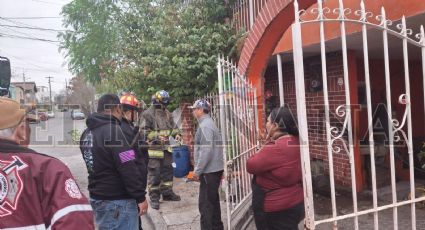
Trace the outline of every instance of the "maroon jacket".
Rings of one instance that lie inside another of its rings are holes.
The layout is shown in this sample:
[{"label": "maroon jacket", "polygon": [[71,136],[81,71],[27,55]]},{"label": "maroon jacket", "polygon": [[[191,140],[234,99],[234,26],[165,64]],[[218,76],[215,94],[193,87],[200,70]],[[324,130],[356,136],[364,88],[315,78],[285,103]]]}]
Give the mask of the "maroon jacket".
[{"label": "maroon jacket", "polygon": [[281,211],[292,207],[302,202],[303,200],[302,173],[301,166],[299,142],[298,138],[293,136],[284,136],[263,146],[258,152],[247,161],[247,171],[252,174],[256,175],[256,183],[261,186],[266,193],[264,203],[264,212],[272,212]]},{"label": "maroon jacket", "polygon": [[93,213],[87,199],[80,191],[69,169],[60,161],[52,157],[40,154],[32,150],[20,146],[13,142],[4,140],[0,140],[0,229],[16,228],[35,229],[51,229],[72,230],[77,229],[81,230],[90,229],[94,229]]}]

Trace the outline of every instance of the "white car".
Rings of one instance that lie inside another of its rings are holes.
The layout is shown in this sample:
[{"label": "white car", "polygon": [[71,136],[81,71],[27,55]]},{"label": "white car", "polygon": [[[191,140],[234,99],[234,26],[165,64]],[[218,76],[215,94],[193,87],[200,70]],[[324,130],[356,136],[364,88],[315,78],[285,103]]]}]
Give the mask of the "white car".
[{"label": "white car", "polygon": [[71,119],[75,120],[80,119],[85,119],[85,117],[84,113],[80,110],[72,110],[71,113]]},{"label": "white car", "polygon": [[49,118],[54,118],[55,117],[55,113],[53,111],[49,111],[48,110],[47,115]]}]

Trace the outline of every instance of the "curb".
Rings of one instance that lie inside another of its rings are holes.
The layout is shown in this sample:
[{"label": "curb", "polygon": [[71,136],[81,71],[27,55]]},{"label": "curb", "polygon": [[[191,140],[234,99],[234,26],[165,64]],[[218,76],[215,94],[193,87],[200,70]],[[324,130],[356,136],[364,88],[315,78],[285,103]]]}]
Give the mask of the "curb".
[{"label": "curb", "polygon": [[165,221],[162,215],[161,216],[161,211],[153,209],[149,207],[148,211],[146,215],[142,216],[142,222],[143,230],[164,230],[168,229],[167,223]]}]

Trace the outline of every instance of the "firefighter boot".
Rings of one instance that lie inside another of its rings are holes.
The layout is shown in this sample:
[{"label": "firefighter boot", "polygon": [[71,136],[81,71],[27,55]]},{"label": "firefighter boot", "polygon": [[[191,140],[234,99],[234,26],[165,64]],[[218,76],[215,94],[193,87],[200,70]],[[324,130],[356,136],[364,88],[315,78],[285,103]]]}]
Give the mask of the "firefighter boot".
[{"label": "firefighter boot", "polygon": [[162,194],[163,200],[166,201],[180,201],[181,199],[181,197],[173,192],[174,191],[170,191],[164,194]]},{"label": "firefighter boot", "polygon": [[151,203],[150,201],[151,208],[158,210],[159,210],[159,205],[160,207],[159,200],[160,199],[152,199],[151,197]]},{"label": "firefighter boot", "polygon": [[156,192],[152,192],[148,195],[150,195],[150,199],[151,203],[150,201],[151,208],[158,210],[160,205],[159,201],[160,199],[160,194]]}]

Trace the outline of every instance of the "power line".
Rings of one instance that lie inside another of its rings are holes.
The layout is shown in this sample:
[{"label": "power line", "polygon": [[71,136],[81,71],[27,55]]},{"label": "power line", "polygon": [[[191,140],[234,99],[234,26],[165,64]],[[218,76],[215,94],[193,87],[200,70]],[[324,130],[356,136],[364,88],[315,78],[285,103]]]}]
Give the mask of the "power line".
[{"label": "power line", "polygon": [[52,40],[39,38],[31,37],[20,36],[16,35],[12,35],[8,34],[0,33],[0,37],[5,37],[14,38],[23,39],[39,41],[53,43],[59,43],[59,41]]},{"label": "power line", "polygon": [[7,19],[3,17],[0,17],[1,20],[7,21],[19,26],[27,26],[36,28],[43,29],[37,26],[35,26],[28,24],[13,20]]},{"label": "power line", "polygon": [[[22,32],[9,28],[2,28],[5,29],[14,33],[19,33],[17,34],[25,35],[29,37],[34,37],[32,35]],[[0,32],[4,32],[2,31],[0,31]]]},{"label": "power line", "polygon": [[63,71],[62,71],[50,69],[40,69],[24,67],[19,66],[16,66],[12,67],[12,69],[17,70],[23,69],[33,72],[31,71],[44,73],[49,72],[51,73],[62,74],[66,72],[65,68]]},{"label": "power line", "polygon": [[57,17],[3,17],[4,19],[17,20],[15,19],[22,20],[26,20],[41,19],[57,19],[55,18],[59,19],[63,17],[59,17],[55,16]]},{"label": "power line", "polygon": [[66,32],[66,30],[59,30],[47,28],[34,27],[24,26],[18,26],[10,25],[0,24],[0,26],[4,27],[19,28],[26,29],[39,30],[43,31],[60,32]]},{"label": "power line", "polygon": [[[0,20],[3,20],[14,24],[20,27],[30,27],[36,29],[44,30],[45,28],[38,27],[15,21],[3,18],[4,17],[0,17]],[[2,24],[5,26],[2,26],[6,29],[13,31],[13,32],[23,34],[29,37],[36,39],[42,39],[47,40],[49,39],[39,38],[37,36],[37,35],[25,33],[8,28],[9,27],[16,27],[12,25],[6,25]]]},{"label": "power line", "polygon": [[61,6],[65,4],[60,4],[52,2],[39,0],[33,0],[31,1],[38,2],[48,4],[56,5],[60,5]]},{"label": "power line", "polygon": [[[11,54],[3,50],[4,51],[0,51],[3,52],[7,55],[6,56],[14,57],[13,58],[25,63],[33,66],[37,68],[38,69],[31,69],[35,71],[45,72],[47,71],[51,72],[55,72],[57,73],[61,71],[56,71],[60,69],[56,69],[56,70],[50,67],[44,67],[37,64],[35,64],[26,60],[23,58],[18,57]],[[30,68],[24,67],[19,67],[14,65],[13,64],[12,69],[15,68],[29,69]],[[55,65],[51,63],[50,63],[46,63],[44,64]]]},{"label": "power line", "polygon": [[[28,37],[35,39],[40,39],[36,36],[39,36],[37,35],[26,33],[12,29],[11,28],[3,27],[3,28],[13,32],[14,33],[15,33],[27,36]],[[14,34],[9,34],[12,35],[16,35]],[[0,33],[2,32],[1,30]],[[43,39],[45,38],[40,38]]]}]

